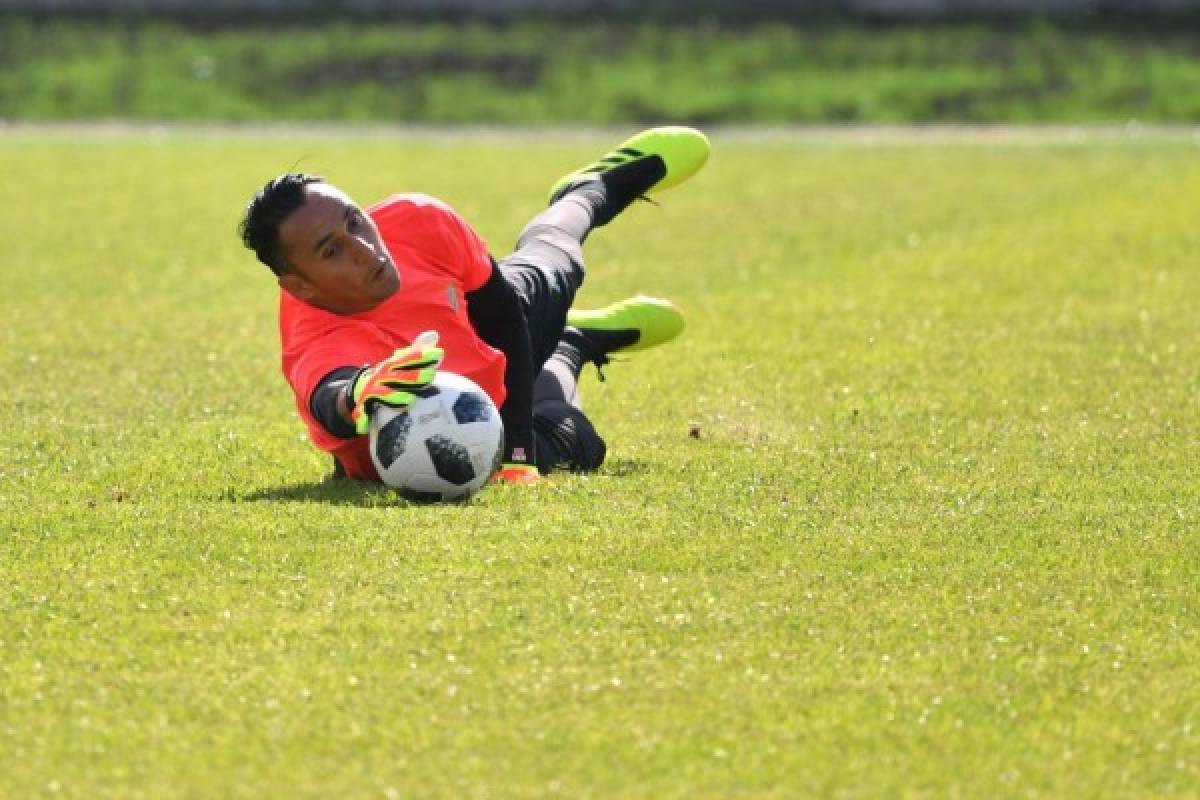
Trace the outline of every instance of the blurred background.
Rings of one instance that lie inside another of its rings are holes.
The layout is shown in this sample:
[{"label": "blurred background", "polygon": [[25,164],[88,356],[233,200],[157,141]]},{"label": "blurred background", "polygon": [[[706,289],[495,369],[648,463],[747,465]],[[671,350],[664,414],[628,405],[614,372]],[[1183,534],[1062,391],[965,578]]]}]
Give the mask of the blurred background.
[{"label": "blurred background", "polygon": [[1194,123],[1200,116],[1200,0],[530,0],[211,0],[0,0],[0,118],[9,121],[101,119],[251,121],[338,121],[449,124],[626,124],[664,121],[721,124],[1088,122]]}]

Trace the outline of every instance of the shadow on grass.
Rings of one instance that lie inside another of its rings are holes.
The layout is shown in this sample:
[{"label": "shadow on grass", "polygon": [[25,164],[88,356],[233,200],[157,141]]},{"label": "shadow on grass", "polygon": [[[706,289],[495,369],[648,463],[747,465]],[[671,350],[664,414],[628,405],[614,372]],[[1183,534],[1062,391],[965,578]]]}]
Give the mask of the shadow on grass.
[{"label": "shadow on grass", "polygon": [[[229,502],[284,502],[317,503],[333,505],[356,505],[362,507],[392,506],[409,503],[390,489],[380,484],[351,480],[330,475],[319,481],[311,481],[287,486],[267,487],[247,492],[227,488],[220,498]],[[598,474],[605,477],[621,478],[640,475],[648,472],[648,466],[642,462],[628,459],[612,459],[605,462]],[[412,503],[419,506],[423,503]]]},{"label": "shadow on grass", "polygon": [[277,487],[267,487],[249,492],[227,491],[225,499],[234,502],[287,502],[320,503],[334,505],[355,505],[366,507],[385,505],[395,505],[398,499],[392,491],[381,485],[330,476],[322,480]]}]

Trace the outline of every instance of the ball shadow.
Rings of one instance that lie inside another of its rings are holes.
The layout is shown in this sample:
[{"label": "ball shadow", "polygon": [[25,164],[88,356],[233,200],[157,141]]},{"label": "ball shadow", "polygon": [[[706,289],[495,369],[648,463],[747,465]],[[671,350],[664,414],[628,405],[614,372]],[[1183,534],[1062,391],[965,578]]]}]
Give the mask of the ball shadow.
[{"label": "ball shadow", "polygon": [[331,475],[322,480],[277,487],[267,487],[248,492],[228,491],[225,498],[233,502],[287,502],[316,503],[332,505],[355,505],[363,507],[404,505],[404,501],[388,488],[376,483],[357,481]]},{"label": "ball shadow", "polygon": [[[221,495],[221,500],[236,503],[279,502],[312,503],[331,505],[353,505],[364,507],[422,506],[426,504],[410,499],[406,499],[396,492],[378,483],[353,480],[331,474],[324,479],[283,486],[261,488],[251,491],[241,491],[228,487]],[[612,478],[623,478],[643,475],[649,472],[649,467],[643,462],[631,459],[608,459],[596,474],[600,476]],[[469,504],[470,498],[460,502],[449,501],[447,505]]]}]

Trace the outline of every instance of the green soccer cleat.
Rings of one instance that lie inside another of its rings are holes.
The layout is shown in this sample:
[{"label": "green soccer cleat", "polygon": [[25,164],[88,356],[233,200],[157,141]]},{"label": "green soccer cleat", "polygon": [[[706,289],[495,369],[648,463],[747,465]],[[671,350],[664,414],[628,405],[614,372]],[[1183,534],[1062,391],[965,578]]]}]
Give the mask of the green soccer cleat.
[{"label": "green soccer cleat", "polygon": [[617,168],[643,161],[652,162],[650,167],[639,171],[643,185],[634,188],[636,195],[658,193],[671,188],[687,180],[704,165],[710,154],[710,145],[705,135],[696,129],[680,126],[667,126],[648,129],[630,138],[596,162],[563,176],[551,188],[548,199],[551,204],[572,187],[595,178],[603,178]]},{"label": "green soccer cleat", "polygon": [[638,295],[595,310],[569,310],[567,324],[578,329],[593,343],[596,354],[606,361],[609,354],[644,350],[664,343],[678,336],[684,328],[683,313],[668,300]]}]

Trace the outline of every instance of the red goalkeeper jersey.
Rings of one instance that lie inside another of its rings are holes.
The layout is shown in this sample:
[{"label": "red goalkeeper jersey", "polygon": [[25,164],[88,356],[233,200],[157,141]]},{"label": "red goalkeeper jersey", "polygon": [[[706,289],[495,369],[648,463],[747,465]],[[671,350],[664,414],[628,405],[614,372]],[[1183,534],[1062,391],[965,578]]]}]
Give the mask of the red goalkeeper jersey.
[{"label": "red goalkeeper jersey", "polygon": [[345,440],[328,433],[311,414],[309,400],[322,378],[340,367],[361,367],[388,357],[395,349],[410,344],[422,330],[437,330],[445,356],[441,369],[467,376],[481,386],[499,407],[505,399],[505,355],[484,343],[476,334],[468,318],[465,293],[480,288],[491,275],[492,264],[486,244],[460,216],[442,202],[422,194],[398,194],[366,210],[375,223],[400,275],[400,289],[371,311],[342,316],[316,308],[281,290],[279,312],[283,372],[295,395],[296,405],[315,446],[336,456],[350,478],[377,480],[364,435]]}]

